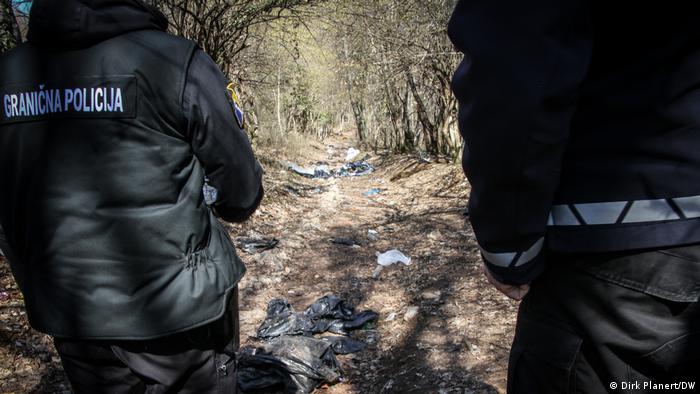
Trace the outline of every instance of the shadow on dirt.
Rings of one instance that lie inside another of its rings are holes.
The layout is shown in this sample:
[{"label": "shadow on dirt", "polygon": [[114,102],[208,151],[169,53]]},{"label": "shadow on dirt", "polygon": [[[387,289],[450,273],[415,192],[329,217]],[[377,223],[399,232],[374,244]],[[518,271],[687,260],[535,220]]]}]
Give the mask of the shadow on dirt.
[{"label": "shadow on dirt", "polygon": [[[453,251],[468,249],[468,239],[460,238],[429,240],[433,234],[463,234],[466,227],[462,214],[463,206],[409,214],[395,210],[388,210],[386,220],[377,226],[377,230],[387,238],[392,246],[412,254],[413,262],[411,266],[395,266],[384,269],[378,280],[368,279],[366,274],[350,267],[373,261],[373,245],[367,244],[360,249],[328,247],[329,272],[345,272],[336,282],[336,292],[354,304],[363,304],[378,294],[402,300],[389,308],[395,309],[390,315],[380,314],[377,330],[379,342],[369,347],[354,359],[348,370],[351,388],[348,392],[366,393],[498,393],[497,389],[480,378],[488,375],[492,366],[476,359],[465,362],[464,354],[473,350],[479,339],[470,337],[465,332],[459,333],[450,327],[450,321],[460,316],[453,306],[470,302],[463,299],[460,291],[465,285],[463,278],[481,276],[479,262]],[[361,238],[366,226],[359,222],[356,227],[330,227],[331,232]],[[404,315],[409,306],[419,307],[417,317],[405,320]],[[507,347],[492,347],[500,360],[507,359]],[[454,252],[442,255],[442,246]],[[381,345],[385,339],[393,341],[390,345]],[[393,304],[393,300],[387,300],[385,304]],[[446,215],[453,215],[445,221]],[[393,294],[387,287],[393,288]]]}]

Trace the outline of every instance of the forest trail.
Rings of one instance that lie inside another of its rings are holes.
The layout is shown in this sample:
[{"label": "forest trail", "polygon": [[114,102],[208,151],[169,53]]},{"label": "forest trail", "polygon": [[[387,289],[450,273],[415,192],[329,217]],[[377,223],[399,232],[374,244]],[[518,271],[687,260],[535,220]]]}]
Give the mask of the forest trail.
[{"label": "forest trail", "polygon": [[[255,254],[238,251],[249,269],[240,284],[241,345],[260,345],[254,338],[256,330],[265,317],[267,304],[273,298],[286,298],[300,311],[318,298],[328,294],[338,295],[360,310],[371,309],[380,314],[375,327],[357,333],[358,338],[369,343],[366,349],[353,355],[338,356],[348,381],[319,389],[317,393],[341,394],[360,393],[504,393],[509,345],[512,339],[517,306],[489,287],[482,275],[478,248],[464,213],[469,188],[458,164],[428,163],[411,156],[383,156],[361,152],[377,170],[372,174],[352,178],[308,179],[287,170],[282,152],[266,149],[258,154],[265,168],[266,197],[257,213],[244,225],[226,225],[232,237],[266,237],[279,239],[279,244],[273,249]],[[0,262],[0,393],[66,393],[67,387],[49,337],[37,333],[28,327],[21,300],[5,262]],[[341,167],[352,144],[350,135],[334,136],[322,143],[310,139],[297,160],[301,167],[324,161],[331,168]],[[375,280],[376,252],[398,249],[412,258],[412,265],[387,266]],[[354,247],[330,242],[335,238],[354,239],[358,245]],[[409,307],[419,307],[418,316],[405,320],[404,315]],[[368,239],[368,230],[377,231],[379,239],[375,242]],[[369,197],[362,194],[373,188],[381,189],[379,194]]]},{"label": "forest trail", "polygon": [[[445,163],[428,163],[409,156],[379,156],[362,152],[357,159],[365,157],[377,170],[372,174],[352,178],[308,179],[291,172],[277,161],[264,160],[267,196],[253,220],[241,227],[232,227],[231,235],[259,235],[280,239],[275,249],[251,256],[241,252],[249,271],[241,283],[241,344],[255,345],[255,331],[264,318],[267,302],[274,298],[287,298],[297,310],[302,310],[322,295],[335,294],[357,306],[358,310],[372,309],[380,314],[375,331],[360,333],[373,344],[356,355],[339,357],[349,381],[318,392],[339,393],[481,393],[505,392],[507,358],[517,311],[516,305],[491,289],[483,278],[478,248],[464,213],[468,194],[468,185],[459,165]],[[310,142],[300,166],[309,167],[320,162],[334,169],[341,166],[352,143],[348,135],[332,137],[323,143]],[[397,265],[385,268],[376,280],[372,276],[377,264],[375,253],[397,248],[412,259],[411,266]],[[419,307],[418,317],[405,322],[404,315],[409,307]],[[354,239],[359,245],[353,247],[331,242],[336,238]],[[374,242],[368,238],[368,230],[375,230],[380,238]],[[363,194],[373,188],[380,189],[380,194],[368,197]],[[274,151],[260,157],[276,157]]]}]

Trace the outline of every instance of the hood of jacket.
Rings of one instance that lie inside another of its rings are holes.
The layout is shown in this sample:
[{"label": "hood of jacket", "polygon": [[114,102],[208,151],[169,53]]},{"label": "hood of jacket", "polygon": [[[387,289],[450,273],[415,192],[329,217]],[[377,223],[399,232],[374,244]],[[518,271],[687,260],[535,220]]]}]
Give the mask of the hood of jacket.
[{"label": "hood of jacket", "polygon": [[166,30],[168,25],[167,18],[154,7],[146,4],[141,0],[34,0],[30,14],[28,37],[28,41],[35,45],[43,47],[50,47],[58,50],[85,48],[119,35],[138,30]]}]

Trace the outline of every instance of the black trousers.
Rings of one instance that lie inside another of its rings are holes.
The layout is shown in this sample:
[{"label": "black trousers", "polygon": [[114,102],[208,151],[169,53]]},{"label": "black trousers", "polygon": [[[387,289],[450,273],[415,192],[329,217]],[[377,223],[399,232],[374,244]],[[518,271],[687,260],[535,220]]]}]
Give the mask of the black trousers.
[{"label": "black trousers", "polygon": [[548,270],[532,284],[530,292],[521,304],[509,365],[508,393],[634,393],[663,392],[673,388],[685,392],[700,391],[700,250],[700,245],[647,252],[588,255],[550,255]]},{"label": "black trousers", "polygon": [[54,342],[62,361],[65,372],[75,394],[188,393],[194,394],[225,393],[237,393],[237,383],[235,354],[239,345],[238,318],[238,293],[236,289],[223,318],[213,323],[180,334],[148,341],[84,341],[55,338]]}]

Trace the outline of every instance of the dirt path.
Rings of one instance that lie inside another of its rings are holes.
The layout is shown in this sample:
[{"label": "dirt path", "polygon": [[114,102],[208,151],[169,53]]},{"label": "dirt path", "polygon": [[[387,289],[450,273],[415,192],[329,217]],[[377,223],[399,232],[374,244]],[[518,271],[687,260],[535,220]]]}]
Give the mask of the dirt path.
[{"label": "dirt path", "polygon": [[[260,236],[277,238],[280,242],[276,249],[253,255],[239,251],[249,270],[240,285],[242,345],[255,345],[255,331],[264,318],[267,303],[274,298],[287,298],[298,311],[325,294],[336,294],[361,309],[371,309],[381,314],[375,329],[357,334],[371,345],[358,354],[339,357],[348,380],[335,386],[319,389],[318,393],[504,393],[508,350],[512,336],[516,306],[490,289],[482,279],[477,248],[463,212],[468,188],[459,167],[452,164],[420,162],[415,158],[370,156],[369,161],[378,168],[374,174],[357,178],[307,179],[290,172],[283,166],[277,152],[262,152],[261,156],[266,168],[266,197],[260,209],[249,223],[228,227],[232,236]],[[0,262],[0,393],[67,392],[58,360],[48,338],[31,330],[27,325],[20,298],[4,262]],[[299,164],[305,165],[324,160],[333,168],[343,163],[350,140],[337,137],[334,141],[323,144],[311,142]],[[376,266],[375,253],[398,248],[413,259],[410,266],[395,266],[384,269],[378,279],[371,278]],[[360,245],[354,247],[332,243],[334,237],[353,238]],[[417,318],[405,320],[404,315],[409,307],[419,307]],[[370,241],[366,235],[369,229],[379,232],[379,241]],[[362,194],[372,188],[381,189],[380,194],[367,198]]]},{"label": "dirt path", "polygon": [[[340,357],[350,381],[327,389],[328,393],[479,393],[504,392],[508,349],[512,336],[516,306],[484,285],[472,233],[463,214],[468,188],[460,168],[452,164],[423,163],[408,157],[369,157],[378,171],[360,178],[307,179],[292,173],[273,161],[266,166],[268,195],[260,211],[251,222],[232,233],[277,237],[281,243],[275,249],[256,256],[242,255],[248,264],[248,273],[242,283],[242,337],[244,343],[253,344],[255,330],[265,316],[266,303],[275,297],[287,298],[299,310],[325,294],[336,294],[348,300],[360,309],[371,309],[381,314],[376,331],[365,333],[374,344],[360,354]],[[341,139],[329,145],[313,145],[303,166],[322,161],[334,167],[342,164],[351,142]],[[371,277],[376,265],[375,253],[395,248],[412,257],[412,265],[388,267],[376,281]],[[354,238],[361,246],[351,247],[330,242],[333,237]],[[409,307],[420,307],[417,319],[405,321],[404,314]],[[368,229],[378,231],[380,240],[372,243],[367,236]],[[366,197],[362,194],[372,188],[381,189],[379,196]]]}]

